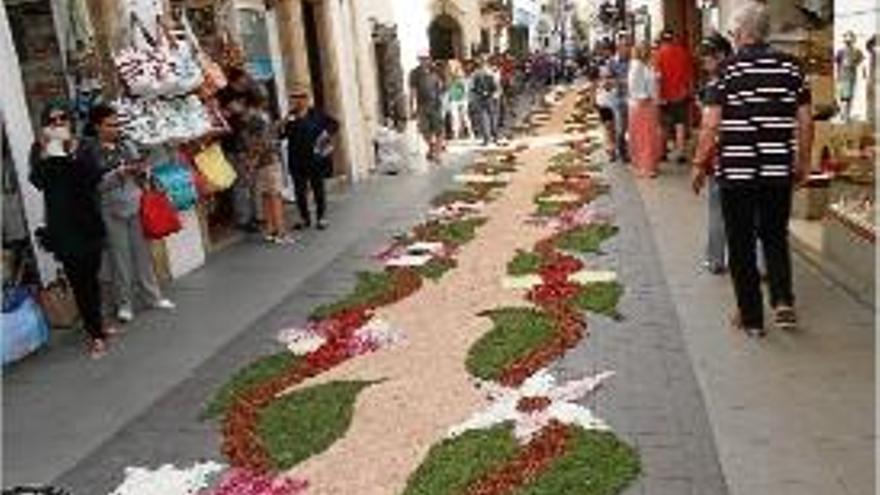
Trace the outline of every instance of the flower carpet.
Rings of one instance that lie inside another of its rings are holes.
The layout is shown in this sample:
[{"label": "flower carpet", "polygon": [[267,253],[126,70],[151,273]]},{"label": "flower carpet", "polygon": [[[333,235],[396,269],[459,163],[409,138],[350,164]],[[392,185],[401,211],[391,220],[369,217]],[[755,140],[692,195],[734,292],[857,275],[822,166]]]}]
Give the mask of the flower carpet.
[{"label": "flower carpet", "polygon": [[311,309],[309,320],[277,331],[277,350],[238,369],[204,406],[202,421],[216,422],[222,439],[216,460],[186,467],[128,468],[125,480],[111,495],[259,495],[310,494],[327,495],[560,494],[611,495],[620,493],[640,475],[639,453],[616,436],[608,420],[591,407],[597,394],[613,393],[614,369],[561,382],[552,371],[554,363],[588,336],[591,317],[625,318],[616,308],[625,291],[614,272],[590,267],[590,257],[619,232],[611,212],[595,206],[595,200],[610,191],[591,155],[599,146],[580,132],[593,125],[584,91],[568,91],[548,99],[539,119],[538,136],[567,135],[565,141],[545,146],[514,146],[482,154],[455,178],[453,188],[432,199],[424,221],[397,235],[374,256],[376,270],[359,273],[349,295]]}]

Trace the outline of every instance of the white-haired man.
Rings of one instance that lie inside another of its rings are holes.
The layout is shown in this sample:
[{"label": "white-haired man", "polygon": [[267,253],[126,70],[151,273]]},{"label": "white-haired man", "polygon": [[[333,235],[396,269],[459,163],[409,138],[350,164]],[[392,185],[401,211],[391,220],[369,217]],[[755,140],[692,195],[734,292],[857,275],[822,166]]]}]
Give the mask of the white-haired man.
[{"label": "white-haired man", "polygon": [[720,156],[716,177],[721,187],[722,208],[728,239],[730,266],[739,312],[735,321],[750,336],[759,337],[765,335],[760,277],[756,264],[756,237],[760,238],[767,264],[771,305],[777,327],[790,329],[796,326],[788,233],[788,225],[794,186],[809,174],[813,131],[810,88],[796,58],[772,49],[766,42],[770,29],[770,22],[765,4],[749,0],[733,15],[733,34],[737,53],[723,65],[719,84],[708,98],[694,167],[693,184],[696,193],[704,186],[706,171],[697,164],[710,163],[709,156],[717,139]]}]

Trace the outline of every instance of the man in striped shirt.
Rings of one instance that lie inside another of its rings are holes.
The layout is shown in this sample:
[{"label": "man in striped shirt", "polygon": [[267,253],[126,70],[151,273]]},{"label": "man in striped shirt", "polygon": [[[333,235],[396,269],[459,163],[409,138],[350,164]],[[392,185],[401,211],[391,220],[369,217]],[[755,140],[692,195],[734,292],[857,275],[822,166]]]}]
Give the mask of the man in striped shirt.
[{"label": "man in striped shirt", "polygon": [[[710,163],[709,158],[717,141],[720,158],[716,176],[721,188],[723,216],[728,237],[730,268],[739,310],[736,322],[749,336],[765,336],[760,276],[756,265],[756,238],[760,238],[767,264],[771,305],[776,326],[789,329],[796,326],[788,233],[788,225],[794,186],[806,178],[809,171],[813,133],[809,86],[796,58],[771,49],[766,42],[771,27],[765,4],[749,0],[733,16],[733,33],[738,52],[724,65],[719,83],[707,99],[695,164]],[[699,193],[705,181],[706,171],[695,165],[693,180],[694,191]]]}]

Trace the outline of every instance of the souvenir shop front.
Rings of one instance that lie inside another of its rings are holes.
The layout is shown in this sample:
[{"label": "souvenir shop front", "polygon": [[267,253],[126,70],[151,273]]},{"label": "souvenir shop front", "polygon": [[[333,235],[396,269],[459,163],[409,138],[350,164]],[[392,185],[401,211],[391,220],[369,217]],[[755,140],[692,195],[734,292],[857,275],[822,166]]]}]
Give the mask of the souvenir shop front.
[{"label": "souvenir shop front", "polygon": [[92,105],[104,99],[117,107],[125,137],[136,145],[150,169],[143,186],[163,196],[170,204],[175,222],[152,234],[157,273],[164,279],[180,277],[204,264],[207,254],[230,243],[233,238],[230,186],[236,177],[235,169],[221,150],[220,139],[228,128],[215,94],[227,84],[225,73],[235,65],[244,69],[272,95],[278,115],[286,109],[275,18],[262,0],[240,0],[225,2],[173,2],[154,0],[4,0],[0,10],[0,52],[4,66],[0,88],[3,127],[4,283],[11,286],[24,279],[34,282],[34,291],[44,291],[59,275],[57,263],[35,241],[34,231],[44,224],[41,193],[28,183],[29,151],[39,127],[39,115],[46,104],[57,97],[71,101],[81,126]]},{"label": "souvenir shop front", "polygon": [[863,295],[865,300],[873,302],[876,235],[875,181],[878,156],[876,116],[877,58],[880,53],[876,45],[880,15],[873,0],[855,0],[848,2],[813,1],[814,14],[808,22],[799,23],[800,28],[787,32],[789,39],[797,40],[795,45],[811,76],[816,132],[813,153],[813,177],[804,188],[796,193],[792,234],[793,240],[807,255],[815,257],[819,265],[827,268],[854,293]]}]

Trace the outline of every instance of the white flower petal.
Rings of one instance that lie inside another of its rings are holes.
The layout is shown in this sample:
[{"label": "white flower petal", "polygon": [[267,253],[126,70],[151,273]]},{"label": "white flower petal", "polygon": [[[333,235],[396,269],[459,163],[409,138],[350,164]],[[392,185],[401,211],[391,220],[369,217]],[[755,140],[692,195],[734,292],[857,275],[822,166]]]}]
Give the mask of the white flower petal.
[{"label": "white flower petal", "polygon": [[610,271],[596,271],[582,270],[569,276],[569,281],[581,284],[602,283],[613,282],[617,280],[617,276],[616,272]]},{"label": "white flower petal", "polygon": [[521,443],[527,443],[542,429],[549,424],[551,417],[546,411],[531,414],[527,413],[519,413],[515,422],[514,435]]},{"label": "white flower petal", "polygon": [[304,356],[317,350],[326,343],[326,338],[315,335],[314,336],[306,337],[288,344],[287,345],[288,350],[295,355],[300,356]]},{"label": "white flower petal", "polygon": [[523,276],[505,276],[502,280],[502,288],[509,290],[526,290],[531,289],[543,283],[542,278],[538,275],[527,275]]},{"label": "white flower petal", "polygon": [[549,396],[556,385],[556,379],[546,368],[540,370],[526,380],[522,385],[519,391],[520,396],[526,397],[545,396]]},{"label": "white flower petal", "polygon": [[553,418],[565,424],[579,426],[588,430],[607,430],[611,428],[602,420],[593,415],[592,411],[585,407],[569,402],[554,402],[548,409],[548,414]]},{"label": "white flower petal", "polygon": [[463,423],[454,427],[449,430],[448,437],[455,437],[467,431],[476,430],[487,429],[507,421],[516,421],[519,414],[515,407],[516,403],[509,400],[503,400],[495,402],[482,412],[477,413]]},{"label": "white flower petal", "polygon": [[320,335],[312,328],[302,329],[293,328],[283,330],[278,333],[277,340],[291,352],[296,355],[305,355],[318,349],[326,342],[326,338]]},{"label": "white flower petal", "polygon": [[168,464],[162,466],[155,470],[137,467],[130,467],[125,469],[125,480],[109,495],[190,495],[208,487],[211,478],[223,470],[224,466],[216,462],[196,463],[190,468],[180,469]]},{"label": "white flower petal", "polygon": [[568,382],[563,385],[558,387],[549,394],[554,401],[574,401],[586,397],[600,387],[604,381],[614,376],[614,372],[608,371],[599,374]]},{"label": "white flower petal", "polygon": [[426,265],[434,256],[430,254],[422,255],[414,255],[404,254],[390,259],[385,262],[385,265],[391,267],[418,267]]}]

